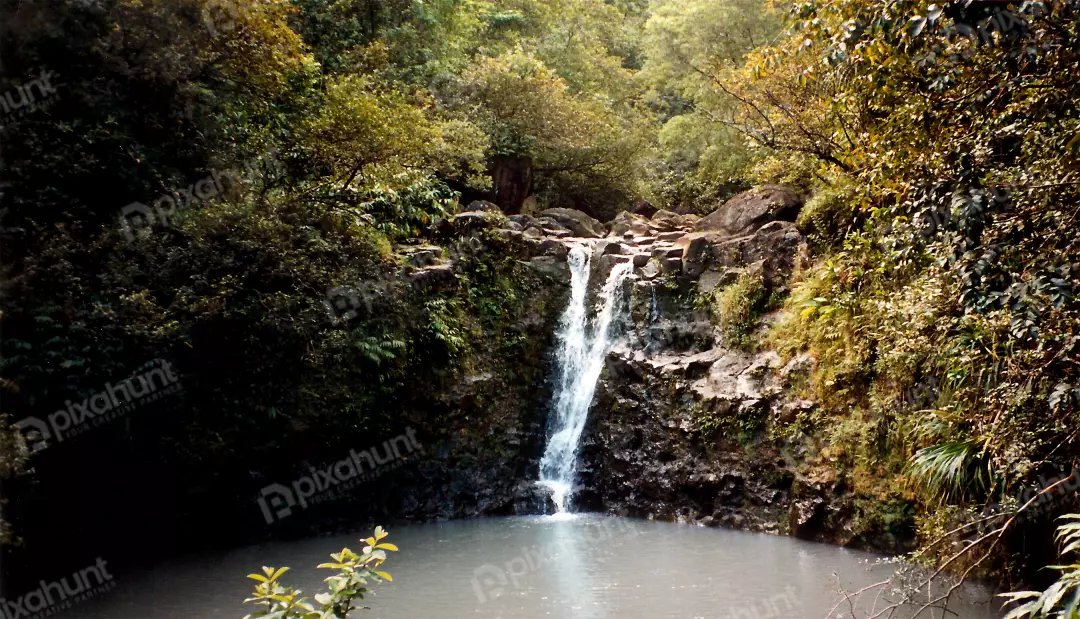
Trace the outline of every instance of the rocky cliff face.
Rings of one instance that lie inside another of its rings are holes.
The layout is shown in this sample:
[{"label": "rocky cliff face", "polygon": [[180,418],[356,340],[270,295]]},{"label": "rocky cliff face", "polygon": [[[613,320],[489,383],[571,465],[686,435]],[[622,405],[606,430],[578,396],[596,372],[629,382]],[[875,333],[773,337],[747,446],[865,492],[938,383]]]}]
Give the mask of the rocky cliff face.
[{"label": "rocky cliff face", "polygon": [[[635,268],[627,283],[631,306],[623,343],[609,352],[583,438],[577,509],[792,535],[807,539],[889,549],[883,537],[854,525],[858,515],[855,503],[809,436],[783,436],[781,429],[815,404],[790,395],[811,370],[813,359],[798,358],[784,362],[774,350],[749,350],[724,338],[704,300],[748,273],[760,278],[767,295],[783,295],[793,270],[808,260],[807,246],[792,221],[801,203],[790,191],[766,187],[738,196],[706,219],[659,210],[649,218],[624,212],[606,226],[579,212],[561,209],[503,219],[478,203],[443,226],[446,235],[504,243],[545,284],[525,331],[550,348],[557,314],[561,311],[569,278],[566,257],[570,246],[586,246],[592,253],[592,296],[615,264],[631,262]],[[452,438],[418,474],[429,481],[441,480],[423,501],[410,496],[404,504],[406,514],[454,517],[491,514],[551,512],[552,506],[533,484],[543,446],[551,358],[532,351],[535,356],[522,360],[534,388],[514,387],[499,377],[500,367],[467,376],[444,396],[451,436],[476,431],[475,421],[484,420],[479,439]],[[773,317],[767,314],[756,321],[762,329]]]}]

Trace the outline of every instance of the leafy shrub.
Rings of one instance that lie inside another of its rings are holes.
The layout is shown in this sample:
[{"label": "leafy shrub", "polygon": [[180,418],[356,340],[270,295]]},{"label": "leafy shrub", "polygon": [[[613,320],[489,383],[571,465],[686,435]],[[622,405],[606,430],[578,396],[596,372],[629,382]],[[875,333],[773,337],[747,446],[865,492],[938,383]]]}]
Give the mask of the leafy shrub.
[{"label": "leafy shrub", "polygon": [[933,493],[946,499],[962,497],[966,494],[983,490],[989,487],[989,481],[982,452],[981,445],[973,441],[947,443],[921,449],[912,458],[910,467],[913,478]]},{"label": "leafy shrub", "polygon": [[453,191],[443,182],[433,177],[426,177],[404,185],[398,189],[379,184],[365,191],[360,206],[365,218],[376,228],[395,239],[419,237],[422,229],[436,219],[452,213],[457,204],[459,194]]},{"label": "leafy shrub", "polygon": [[712,308],[713,317],[720,329],[725,345],[732,347],[746,349],[751,348],[755,341],[754,334],[757,329],[757,320],[766,297],[766,289],[763,275],[759,272],[748,272],[740,275],[736,282],[715,293]]},{"label": "leafy shrub", "polygon": [[[1001,595],[1008,600],[1015,602],[1030,600],[1012,609],[1003,619],[1019,619],[1025,617],[1032,619],[1075,619],[1080,613],[1080,564],[1074,563],[1069,565],[1056,565],[1050,567],[1061,572],[1062,576],[1043,592],[1029,591],[1016,592]],[[1062,545],[1061,555],[1075,554],[1080,548],[1080,514],[1067,514],[1061,518],[1069,521],[1059,527],[1055,535],[1056,541]]]},{"label": "leafy shrub", "polygon": [[245,602],[266,607],[248,615],[243,619],[254,619],[262,617],[269,619],[346,619],[351,611],[368,608],[354,606],[357,600],[363,600],[365,594],[369,593],[368,580],[378,583],[383,580],[392,581],[391,574],[378,570],[387,557],[386,552],[399,550],[394,544],[379,541],[389,536],[379,525],[374,532],[374,536],[363,540],[366,544],[359,555],[347,548],[331,556],[335,562],[320,564],[318,568],[337,570],[337,573],[325,579],[328,584],[327,591],[314,595],[314,605],[306,598],[299,596],[303,592],[282,585],[278,580],[289,568],[262,567],[263,574],[251,574],[247,577],[258,582],[252,595]]},{"label": "leafy shrub", "polygon": [[854,190],[849,186],[844,184],[822,187],[807,201],[796,222],[800,230],[821,244],[830,245],[843,238],[854,227]]}]

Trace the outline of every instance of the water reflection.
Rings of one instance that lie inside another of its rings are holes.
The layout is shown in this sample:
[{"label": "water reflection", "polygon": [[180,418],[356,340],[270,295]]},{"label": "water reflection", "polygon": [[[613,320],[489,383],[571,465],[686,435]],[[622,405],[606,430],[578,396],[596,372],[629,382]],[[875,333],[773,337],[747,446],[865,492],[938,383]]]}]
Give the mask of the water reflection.
[{"label": "water reflection", "polygon": [[[887,577],[894,567],[886,564],[871,565],[877,556],[786,538],[696,527],[585,515],[566,520],[541,517],[470,520],[390,529],[391,539],[402,549],[387,564],[395,582],[377,586],[377,594],[364,601],[374,609],[357,615],[378,619],[823,619],[840,598],[837,585],[850,592]],[[318,591],[326,574],[312,568],[343,546],[358,547],[354,535],[254,547],[218,556],[164,564],[142,573],[117,575],[117,588],[101,599],[93,600],[57,616],[66,619],[183,619],[211,617],[238,619],[254,609],[240,604],[251,588],[244,576],[262,565],[293,566],[286,581],[311,595]],[[956,619],[979,619],[999,616],[996,604],[968,605],[950,607]],[[874,600],[871,595],[856,606],[856,617],[865,618]],[[842,616],[852,617],[845,603]]]}]

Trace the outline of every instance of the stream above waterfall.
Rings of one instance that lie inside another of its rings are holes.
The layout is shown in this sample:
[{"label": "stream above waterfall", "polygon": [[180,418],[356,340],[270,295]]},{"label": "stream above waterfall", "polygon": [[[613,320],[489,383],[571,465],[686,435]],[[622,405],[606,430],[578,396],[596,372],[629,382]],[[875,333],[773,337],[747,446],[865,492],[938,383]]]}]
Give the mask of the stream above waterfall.
[{"label": "stream above waterfall", "polygon": [[[849,592],[885,578],[895,566],[877,563],[877,555],[788,538],[685,525],[578,514],[561,520],[550,517],[518,517],[467,520],[390,528],[390,537],[400,548],[385,565],[395,581],[374,586],[376,593],[364,601],[373,609],[356,615],[373,619],[415,619],[428,616],[443,619],[767,619],[822,619],[839,599],[838,584]],[[327,573],[313,567],[343,547],[358,549],[357,535],[343,535],[255,546],[221,554],[167,562],[133,573],[116,575],[117,588],[57,616],[61,619],[177,619],[238,619],[256,608],[241,604],[254,583],[244,577],[264,565],[293,567],[283,580],[313,596]],[[951,607],[958,619],[997,617],[996,603],[978,605],[969,600]],[[870,607],[873,595],[862,602]]]}]

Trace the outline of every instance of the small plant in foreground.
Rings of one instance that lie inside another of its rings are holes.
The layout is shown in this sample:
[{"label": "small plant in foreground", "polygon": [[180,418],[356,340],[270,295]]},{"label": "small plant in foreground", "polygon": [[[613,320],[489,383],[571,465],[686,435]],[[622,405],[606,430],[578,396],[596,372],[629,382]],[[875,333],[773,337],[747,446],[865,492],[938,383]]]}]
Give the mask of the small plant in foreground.
[{"label": "small plant in foreground", "polygon": [[366,609],[366,606],[354,606],[356,600],[362,600],[369,591],[367,586],[369,578],[377,583],[383,580],[392,581],[391,574],[377,570],[386,559],[386,551],[398,551],[397,547],[390,543],[378,543],[388,535],[380,526],[375,529],[374,536],[363,540],[366,544],[359,555],[347,548],[331,556],[335,562],[320,564],[318,568],[338,570],[336,574],[324,579],[328,584],[328,591],[314,595],[314,605],[306,598],[300,597],[301,591],[281,585],[278,580],[289,568],[262,567],[263,574],[251,574],[247,577],[258,581],[253,595],[244,602],[261,605],[265,608],[248,615],[244,619],[264,617],[271,619],[346,619],[353,610]]}]

